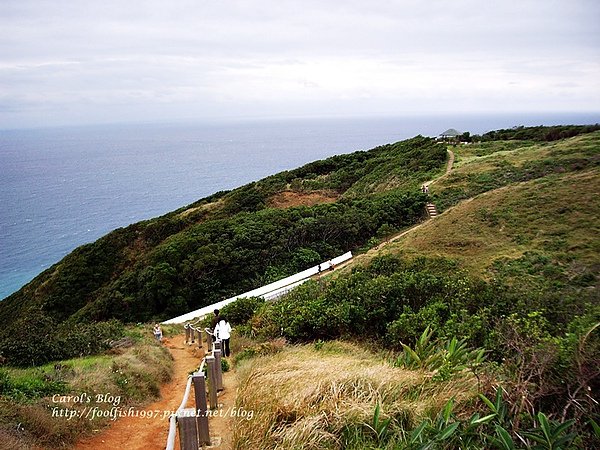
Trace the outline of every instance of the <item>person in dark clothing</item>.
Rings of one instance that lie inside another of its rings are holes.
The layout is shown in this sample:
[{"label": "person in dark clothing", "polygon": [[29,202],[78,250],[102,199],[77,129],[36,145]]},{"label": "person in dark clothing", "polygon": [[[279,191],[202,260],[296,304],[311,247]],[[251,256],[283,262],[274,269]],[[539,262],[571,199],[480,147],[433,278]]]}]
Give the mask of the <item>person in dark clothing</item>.
[{"label": "person in dark clothing", "polygon": [[211,329],[214,330],[214,329],[217,324],[219,320],[220,309],[216,309],[213,311],[214,315],[214,316],[211,321]]},{"label": "person in dark clothing", "polygon": [[[218,309],[213,310],[214,316],[211,321],[211,325],[210,327],[211,331],[213,331],[218,323],[220,318],[220,310]],[[212,338],[212,342],[215,342],[216,340],[216,336],[213,335]]]}]

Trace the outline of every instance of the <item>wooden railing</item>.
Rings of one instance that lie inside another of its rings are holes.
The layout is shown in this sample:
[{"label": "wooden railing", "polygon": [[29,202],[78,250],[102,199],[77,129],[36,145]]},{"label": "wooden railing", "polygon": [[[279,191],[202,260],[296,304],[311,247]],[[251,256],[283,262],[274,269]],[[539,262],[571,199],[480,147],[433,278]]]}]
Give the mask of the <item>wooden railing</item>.
[{"label": "wooden railing", "polygon": [[[182,401],[175,413],[170,416],[169,423],[169,432],[167,440],[166,450],[175,450],[176,435],[179,434],[180,450],[198,450],[203,446],[211,444],[209,429],[208,413],[209,407],[212,411],[218,407],[218,401],[217,392],[223,390],[223,379],[221,367],[221,344],[219,340],[214,340],[212,334],[209,329],[202,330],[191,324],[185,324],[186,344],[192,345],[197,340],[199,348],[202,348],[202,336],[206,335],[207,346],[209,351],[202,360],[197,371],[191,374],[188,378]],[[194,389],[195,408],[186,408],[191,392],[192,385]],[[205,377],[204,371],[205,367],[207,372]]]}]

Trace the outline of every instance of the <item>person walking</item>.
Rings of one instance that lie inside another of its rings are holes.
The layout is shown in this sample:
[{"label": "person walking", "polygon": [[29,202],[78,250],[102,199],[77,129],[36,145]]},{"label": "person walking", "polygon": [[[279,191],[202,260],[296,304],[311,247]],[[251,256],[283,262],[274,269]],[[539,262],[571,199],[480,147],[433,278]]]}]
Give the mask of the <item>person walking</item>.
[{"label": "person walking", "polygon": [[229,323],[225,317],[220,316],[217,324],[214,329],[214,333],[215,337],[221,341],[222,345],[222,355],[226,357],[230,357],[230,338],[232,329]]},{"label": "person walking", "polygon": [[[211,320],[210,328],[214,333],[214,330],[220,319],[220,310],[218,309],[214,309],[213,314],[214,314]],[[209,347],[210,349],[210,345],[216,341],[217,337],[213,334],[214,335],[209,335],[207,339]]]},{"label": "person walking", "polygon": [[156,339],[160,342],[162,341],[162,332],[161,328],[157,322],[154,326],[153,331],[153,333]]}]

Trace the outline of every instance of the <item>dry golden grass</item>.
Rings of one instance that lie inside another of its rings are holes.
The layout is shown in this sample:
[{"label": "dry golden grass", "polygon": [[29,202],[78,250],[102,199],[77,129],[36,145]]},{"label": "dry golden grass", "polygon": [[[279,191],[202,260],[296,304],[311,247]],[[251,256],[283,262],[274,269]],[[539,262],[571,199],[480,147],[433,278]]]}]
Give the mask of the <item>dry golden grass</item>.
[{"label": "dry golden grass", "polygon": [[222,207],[224,203],[222,199],[213,202],[200,205],[200,206],[189,208],[179,213],[179,217],[184,218],[198,212],[213,211],[217,209]]},{"label": "dry golden grass", "polygon": [[[115,350],[111,355],[93,356],[52,363],[42,367],[25,369],[11,368],[7,370],[11,377],[21,379],[59,376],[67,386],[56,399],[51,395],[26,401],[21,401],[0,396],[0,448],[22,449],[31,448],[68,448],[83,434],[95,428],[104,426],[110,419],[97,417],[92,421],[83,416],[66,418],[59,416],[52,416],[53,412],[64,410],[80,410],[85,407],[91,408],[110,409],[115,406],[112,402],[98,401],[97,394],[119,396],[119,406],[130,405],[140,406],[158,398],[160,384],[171,379],[172,369],[172,358],[167,349],[154,342],[154,338],[149,332],[141,334],[142,338],[132,347]],[[88,396],[92,402],[86,403],[62,400],[61,397],[69,394],[76,396],[83,393]]]},{"label": "dry golden grass", "polygon": [[514,259],[531,250],[546,250],[561,241],[561,251],[566,251],[579,260],[592,264],[597,263],[599,227],[597,221],[597,208],[592,200],[600,194],[600,171],[596,169],[512,185],[482,194],[471,200],[463,202],[437,218],[424,224],[416,233],[411,233],[387,247],[386,251],[394,253],[402,252],[407,255],[443,256],[458,260],[469,272],[485,276],[487,270],[495,260],[502,258]]},{"label": "dry golden grass", "polygon": [[0,448],[8,449],[13,450],[28,450],[32,448],[32,444],[23,436],[23,432],[21,429],[17,430],[16,428],[13,430],[6,430],[0,429]]},{"label": "dry golden grass", "polygon": [[395,418],[395,426],[410,427],[426,416],[435,415],[451,397],[455,397],[458,407],[477,395],[477,383],[473,377],[467,376],[448,382],[432,382],[430,373],[393,367],[380,357],[349,343],[327,342],[318,350],[313,346],[290,347],[275,355],[256,358],[237,368],[240,379],[237,406],[253,413],[253,420],[237,419],[234,431],[234,449],[257,448],[265,449],[288,448],[318,449],[325,448],[343,448],[343,429],[349,425],[362,426],[371,422],[376,405],[381,404],[383,416]]},{"label": "dry golden grass", "polygon": [[76,391],[91,393],[104,393],[109,392],[120,395],[134,403],[152,400],[158,398],[160,385],[170,379],[172,371],[172,357],[165,349],[156,345],[146,344],[140,344],[126,350],[122,353],[111,358],[97,358],[97,362],[84,365],[75,364],[73,377],[68,382]]}]

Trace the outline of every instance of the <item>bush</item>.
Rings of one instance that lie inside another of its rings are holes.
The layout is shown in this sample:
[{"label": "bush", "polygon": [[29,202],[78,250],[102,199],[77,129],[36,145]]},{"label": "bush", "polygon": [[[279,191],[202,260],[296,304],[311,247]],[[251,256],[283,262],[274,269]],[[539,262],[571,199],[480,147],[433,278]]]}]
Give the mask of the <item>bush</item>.
[{"label": "bush", "polygon": [[124,334],[124,328],[121,322],[115,320],[88,324],[74,324],[65,323],[59,326],[49,317],[41,315],[34,315],[25,320],[16,322],[13,327],[13,334],[8,336],[1,342],[2,354],[9,364],[17,366],[36,366],[52,361],[96,354],[110,348],[110,341],[120,339]]},{"label": "bush", "polygon": [[257,310],[264,304],[265,300],[258,297],[249,297],[245,298],[240,298],[233,302],[225,306],[220,310],[220,314],[227,318],[228,321],[233,325],[239,325],[244,324],[249,321]]},{"label": "bush", "polygon": [[284,347],[286,343],[285,339],[278,338],[271,340],[245,348],[236,354],[233,359],[234,364],[237,364],[244,360],[252,358],[258,356],[265,356],[275,354],[280,352]]},{"label": "bush", "polygon": [[455,373],[467,368],[481,365],[485,359],[485,351],[482,349],[469,349],[464,339],[459,340],[455,337],[445,341],[439,340],[432,340],[433,331],[428,326],[414,345],[414,349],[402,343],[403,352],[396,362],[397,365],[413,369],[425,369],[435,371],[434,379],[439,380],[447,380]]}]

